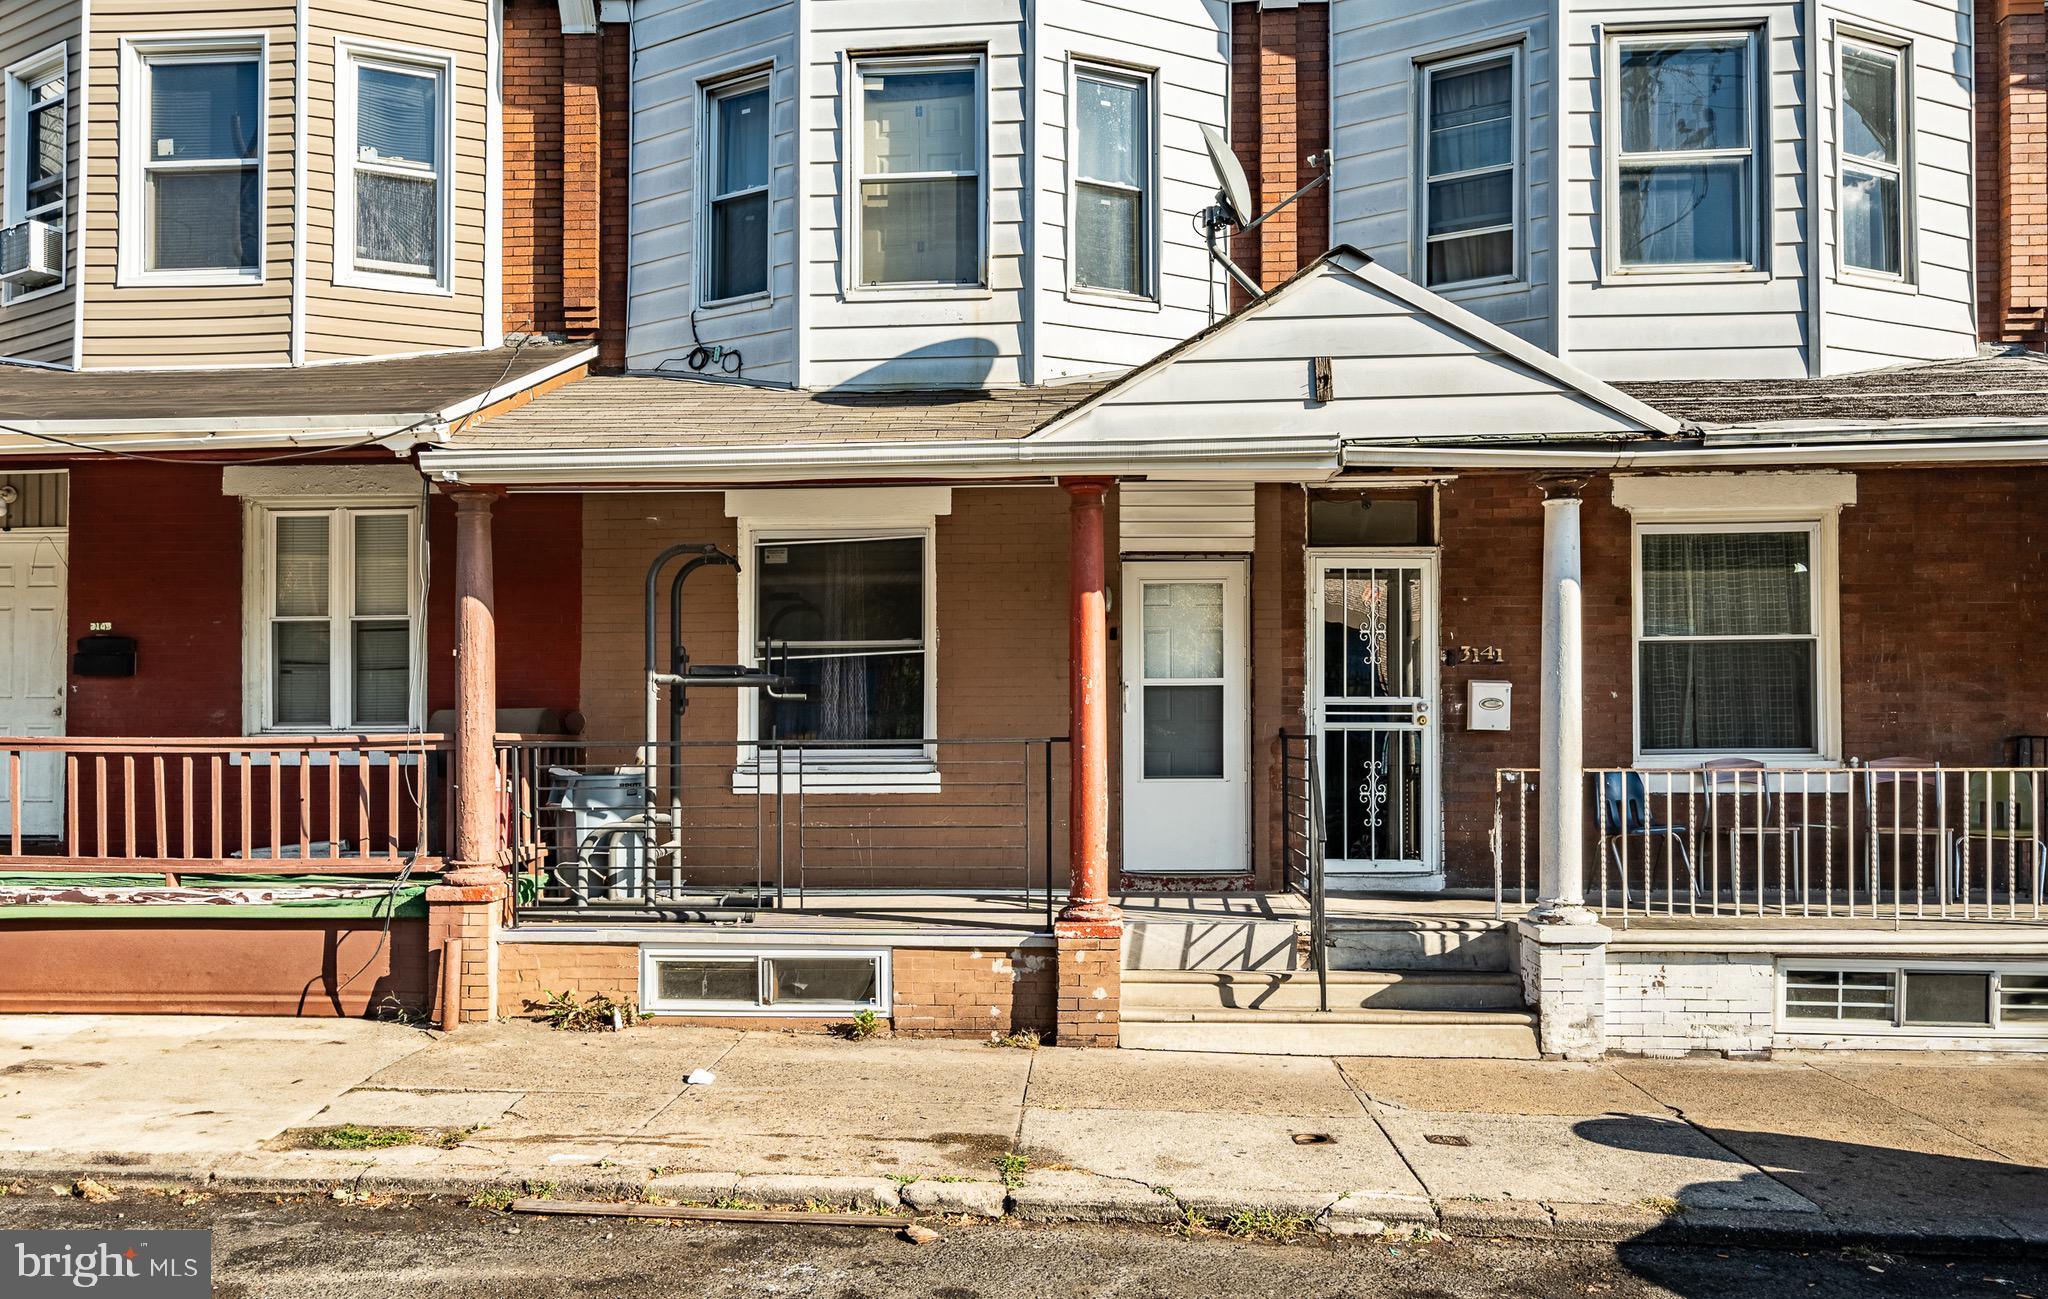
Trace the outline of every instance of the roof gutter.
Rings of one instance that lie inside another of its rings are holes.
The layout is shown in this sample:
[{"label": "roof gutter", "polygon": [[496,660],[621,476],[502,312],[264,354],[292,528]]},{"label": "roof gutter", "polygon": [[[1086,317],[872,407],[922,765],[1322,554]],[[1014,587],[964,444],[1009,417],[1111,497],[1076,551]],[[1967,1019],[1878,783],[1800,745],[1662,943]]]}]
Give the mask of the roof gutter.
[{"label": "roof gutter", "polygon": [[427,450],[420,455],[421,470],[436,479],[506,485],[669,484],[833,478],[1006,478],[1071,474],[1140,474],[1170,470],[1176,477],[1288,481],[1334,478],[1341,464],[1334,438],[1269,438],[1256,442],[1203,439],[1168,443],[1054,444],[1031,440],[814,444],[603,449]]},{"label": "roof gutter", "polygon": [[1644,443],[1626,449],[1506,448],[1352,445],[1343,450],[1345,468],[1478,468],[1607,470],[1744,466],[2005,462],[2048,462],[2048,438],[1931,442],[1800,443],[1791,445],[1706,447],[1688,444]]}]

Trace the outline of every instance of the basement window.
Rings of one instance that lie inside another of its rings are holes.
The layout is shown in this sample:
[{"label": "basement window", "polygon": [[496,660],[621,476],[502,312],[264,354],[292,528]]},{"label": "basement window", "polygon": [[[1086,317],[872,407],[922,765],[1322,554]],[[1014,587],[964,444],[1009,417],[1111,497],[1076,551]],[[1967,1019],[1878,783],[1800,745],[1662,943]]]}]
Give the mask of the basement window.
[{"label": "basement window", "polygon": [[1985,964],[1927,965],[1859,962],[1834,968],[1784,968],[1781,1027],[1786,1032],[1843,1031],[1874,1033],[1929,1034],[1949,1030],[2048,1032],[2048,969],[2034,967],[2007,969]]},{"label": "basement window", "polygon": [[890,963],[888,951],[819,950],[750,952],[649,949],[642,952],[641,1003],[647,1012],[795,1018],[841,1016],[868,1010],[880,1015],[890,1014]]}]

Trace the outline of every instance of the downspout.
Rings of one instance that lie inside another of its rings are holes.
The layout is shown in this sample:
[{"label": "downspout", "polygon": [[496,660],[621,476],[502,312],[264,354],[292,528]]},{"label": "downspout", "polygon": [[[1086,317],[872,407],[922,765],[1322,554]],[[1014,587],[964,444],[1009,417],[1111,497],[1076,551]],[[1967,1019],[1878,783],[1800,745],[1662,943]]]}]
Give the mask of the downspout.
[{"label": "downspout", "polygon": [[[307,126],[310,38],[310,0],[296,0],[294,37],[293,204],[292,264],[289,294],[288,363],[295,367],[305,365],[306,357],[307,242],[306,235],[308,189]],[[333,74],[337,80],[345,73],[338,60]]]},{"label": "downspout", "polygon": [[[805,85],[809,54],[811,0],[795,0],[794,39],[795,51],[791,69],[794,170],[794,192],[789,196],[792,212],[792,302],[791,306],[792,350],[792,387],[801,390],[809,386],[807,323],[808,315],[808,271],[805,206],[808,189],[808,148],[810,99]],[[843,240],[845,223],[842,219],[839,236]]]},{"label": "downspout", "polygon": [[1039,174],[1042,163],[1037,146],[1041,107],[1039,89],[1042,32],[1036,0],[1023,0],[1020,34],[1023,43],[1025,116],[1022,145],[1024,191],[1021,216],[1025,230],[1022,276],[1023,310],[1021,314],[1021,328],[1023,382],[1028,386],[1041,382],[1038,324],[1042,308],[1038,292],[1043,233],[1037,221]]},{"label": "downspout", "polygon": [[[80,13],[77,91],[79,144],[75,158],[67,140],[67,171],[76,175],[76,185],[67,216],[73,249],[67,250],[73,308],[72,323],[71,369],[83,369],[87,295],[85,289],[89,173],[88,156],[92,141],[90,116],[93,25],[92,0],[81,0]],[[117,175],[120,165],[120,134],[117,129],[114,146]],[[66,74],[69,87],[70,68],[67,55]],[[116,85],[120,75],[117,62]]]},{"label": "downspout", "polygon": [[[1823,148],[1821,91],[1824,79],[1819,61],[1822,42],[1819,35],[1824,12],[1817,0],[1810,0],[1804,7],[1806,22],[1802,37],[1802,58],[1806,70],[1805,175],[1808,222],[1807,257],[1807,377],[1821,378],[1825,367],[1824,339],[1826,270],[1823,261],[1826,244],[1824,227],[1833,228],[1832,189],[1826,182],[1827,149]],[[1766,200],[1766,212],[1774,210]],[[1767,52],[1770,44],[1765,30]]]},{"label": "downspout", "polygon": [[[1551,282],[1553,341],[1552,352],[1559,360],[1570,361],[1568,322],[1570,257],[1566,244],[1566,223],[1563,218],[1565,179],[1570,169],[1567,148],[1567,114],[1563,104],[1566,85],[1565,56],[1570,0],[1555,0],[1551,14],[1550,53],[1550,130],[1551,176],[1549,194],[1552,259]],[[1606,221],[1606,189],[1601,179],[1607,161],[1603,157],[1594,171],[1596,245],[1602,239]],[[1599,80],[1605,76],[1605,60],[1595,48],[1596,103],[1605,103],[1607,90]],[[1607,257],[1609,250],[1599,246],[1596,267]]]}]

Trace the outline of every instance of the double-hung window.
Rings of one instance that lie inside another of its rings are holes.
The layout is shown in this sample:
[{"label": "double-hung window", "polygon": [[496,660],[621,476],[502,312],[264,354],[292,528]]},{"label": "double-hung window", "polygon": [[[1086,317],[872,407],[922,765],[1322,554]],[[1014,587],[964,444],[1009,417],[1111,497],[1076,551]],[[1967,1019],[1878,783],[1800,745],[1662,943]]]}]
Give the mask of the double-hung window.
[{"label": "double-hung window", "polygon": [[1421,95],[1424,128],[1421,203],[1426,283],[1431,287],[1516,278],[1518,269],[1520,163],[1518,55],[1513,51],[1499,51],[1423,67]]},{"label": "double-hung window", "polygon": [[1824,674],[1822,558],[1825,524],[1791,523],[1641,524],[1636,528],[1638,748],[1644,755],[1702,753],[1814,755],[1823,749]]},{"label": "double-hung window", "polygon": [[1151,198],[1153,170],[1150,79],[1140,75],[1081,67],[1074,75],[1073,285],[1078,288],[1146,298],[1151,295]]},{"label": "double-hung window", "polygon": [[290,732],[400,730],[419,723],[417,630],[420,625],[418,508],[405,506],[292,506],[258,509],[251,537],[259,548],[255,570],[260,602],[251,639],[253,684],[260,690],[259,727]]},{"label": "double-hung window", "polygon": [[983,283],[985,184],[982,111],[982,64],[980,58],[916,60],[862,60],[854,65],[858,100],[856,157],[859,234],[854,282],[861,287],[979,286]]},{"label": "double-hung window", "polygon": [[1615,117],[1607,136],[1618,144],[1613,171],[1611,236],[1619,269],[1748,270],[1760,267],[1761,216],[1756,36],[1754,32],[1620,36],[1610,44]]},{"label": "double-hung window", "polygon": [[761,692],[758,739],[816,745],[822,757],[913,756],[927,736],[930,667],[929,532],[837,537],[778,534],[756,540],[752,553],[754,650],[760,662],[792,678],[802,700],[776,700]]},{"label": "double-hung window", "polygon": [[1839,201],[1842,257],[1847,268],[1903,280],[1906,266],[1905,206],[1906,106],[1905,52],[1902,48],[1845,40],[1840,50]]},{"label": "double-hung window", "polygon": [[[65,115],[65,48],[60,44],[6,70],[7,137],[0,151],[7,159],[7,173],[0,187],[7,201],[5,212],[0,212],[0,226],[10,226],[37,220],[56,230],[60,245],[64,235],[64,174],[69,145]],[[61,279],[53,283],[27,286],[6,285],[6,300],[62,285]]]},{"label": "double-hung window", "polygon": [[760,295],[768,290],[771,84],[765,75],[712,88],[706,95],[706,224],[707,228],[706,267],[702,300],[709,303]]},{"label": "double-hung window", "polygon": [[450,197],[447,173],[450,144],[448,90],[451,63],[443,57],[392,53],[343,45],[340,60],[340,101],[337,105],[337,278],[379,287],[431,291],[447,289]]},{"label": "double-hung window", "polygon": [[128,272],[174,280],[224,276],[260,278],[262,271],[263,58],[259,41],[136,42],[123,90],[131,158],[123,193],[124,265]]}]

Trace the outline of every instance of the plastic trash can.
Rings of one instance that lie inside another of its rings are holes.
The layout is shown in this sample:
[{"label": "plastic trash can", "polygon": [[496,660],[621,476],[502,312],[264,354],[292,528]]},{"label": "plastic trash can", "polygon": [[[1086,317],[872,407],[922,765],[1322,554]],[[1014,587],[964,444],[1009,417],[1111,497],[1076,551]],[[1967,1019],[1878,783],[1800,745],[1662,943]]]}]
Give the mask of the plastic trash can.
[{"label": "plastic trash can", "polygon": [[559,788],[552,805],[557,811],[555,853],[558,871],[574,870],[583,895],[611,898],[643,897],[647,875],[649,838],[643,818],[647,810],[645,772],[638,768],[618,768],[583,771],[550,767],[549,774]]}]

